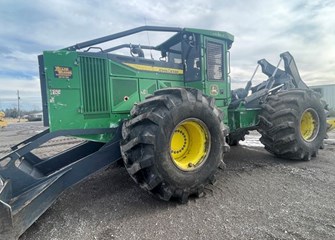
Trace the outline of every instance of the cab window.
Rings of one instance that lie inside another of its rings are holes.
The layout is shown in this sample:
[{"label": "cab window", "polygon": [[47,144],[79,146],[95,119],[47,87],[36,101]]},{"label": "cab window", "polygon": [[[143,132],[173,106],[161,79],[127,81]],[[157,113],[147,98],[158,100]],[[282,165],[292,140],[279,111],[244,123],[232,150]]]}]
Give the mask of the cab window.
[{"label": "cab window", "polygon": [[223,80],[223,44],[215,42],[209,41],[207,41],[207,74],[208,80]]}]

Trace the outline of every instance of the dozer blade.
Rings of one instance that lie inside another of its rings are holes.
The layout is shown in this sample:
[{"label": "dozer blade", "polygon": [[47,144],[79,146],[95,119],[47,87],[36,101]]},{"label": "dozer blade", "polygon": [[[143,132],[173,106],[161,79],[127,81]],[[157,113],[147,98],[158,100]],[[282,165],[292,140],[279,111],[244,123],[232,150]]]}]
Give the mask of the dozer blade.
[{"label": "dozer blade", "polygon": [[[114,140],[107,144],[94,142],[85,142],[50,158],[46,159],[40,159],[31,152],[32,146],[40,145],[46,139],[53,138],[55,134],[46,132],[43,136],[14,151],[6,156],[0,159],[0,240],[9,240],[16,239],[40,217],[52,204],[66,188],[75,184],[97,171],[106,167],[122,157],[119,149],[120,129],[114,129]],[[50,138],[48,134],[54,134]]]},{"label": "dozer blade", "polygon": [[11,185],[10,181],[6,181],[3,187],[2,191],[4,191],[7,196],[2,200],[0,200],[0,239],[16,239],[34,222],[46,211],[59,195],[62,191],[62,176],[67,173],[64,172],[38,185],[15,198],[9,199],[11,192]]}]

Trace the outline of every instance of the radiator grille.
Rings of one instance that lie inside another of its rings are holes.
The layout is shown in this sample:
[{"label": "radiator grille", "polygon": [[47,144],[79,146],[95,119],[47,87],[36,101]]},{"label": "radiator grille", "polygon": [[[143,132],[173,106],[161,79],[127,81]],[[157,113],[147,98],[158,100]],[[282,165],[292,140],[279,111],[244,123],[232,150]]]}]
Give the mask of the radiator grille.
[{"label": "radiator grille", "polygon": [[109,112],[110,107],[108,95],[108,91],[107,66],[106,61],[103,59],[88,57],[80,57],[81,80],[83,97],[83,113],[105,113]]}]

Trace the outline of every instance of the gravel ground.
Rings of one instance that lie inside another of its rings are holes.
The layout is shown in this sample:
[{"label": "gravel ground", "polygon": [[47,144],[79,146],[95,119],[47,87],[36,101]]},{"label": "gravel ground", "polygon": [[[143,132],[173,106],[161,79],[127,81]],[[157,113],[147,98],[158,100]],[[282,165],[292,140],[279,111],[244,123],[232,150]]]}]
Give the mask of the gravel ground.
[{"label": "gravel ground", "polygon": [[[335,182],[335,132],[332,132],[326,141],[325,149],[320,151],[318,157],[308,162],[288,161],[276,158],[266,152],[258,141],[259,135],[253,132],[240,146],[232,147],[230,153],[225,155],[226,171],[219,171],[217,184],[207,187],[205,196],[198,199],[192,199],[186,204],[181,204],[156,200],[138,187],[128,175],[124,168],[114,166],[69,189],[21,236],[19,240],[48,240],[79,239],[83,240],[100,239],[236,239],[335,239],[335,196],[334,192]],[[0,155],[8,152],[8,146],[15,143],[44,129],[40,123],[14,124],[0,131]],[[49,154],[76,143],[75,138],[66,139],[60,138],[38,150],[40,154]]]}]

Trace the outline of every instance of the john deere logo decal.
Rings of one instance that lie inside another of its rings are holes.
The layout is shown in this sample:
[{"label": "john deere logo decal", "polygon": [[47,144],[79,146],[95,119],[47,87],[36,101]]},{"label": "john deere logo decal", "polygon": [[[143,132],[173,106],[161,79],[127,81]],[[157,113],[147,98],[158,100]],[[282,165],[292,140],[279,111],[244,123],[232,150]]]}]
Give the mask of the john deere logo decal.
[{"label": "john deere logo decal", "polygon": [[214,95],[214,96],[219,94],[219,89],[218,85],[211,85],[210,88],[210,95]]}]

